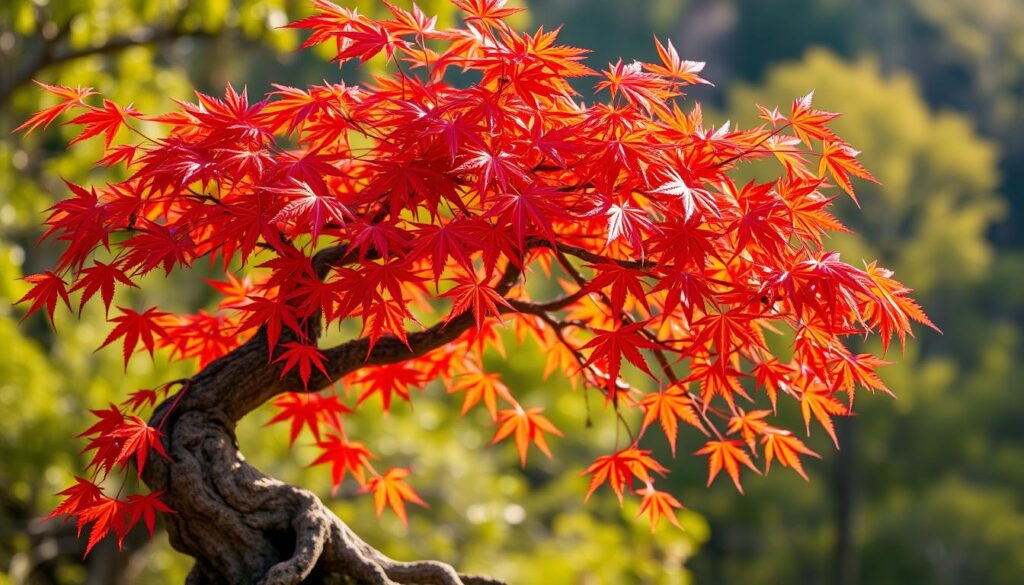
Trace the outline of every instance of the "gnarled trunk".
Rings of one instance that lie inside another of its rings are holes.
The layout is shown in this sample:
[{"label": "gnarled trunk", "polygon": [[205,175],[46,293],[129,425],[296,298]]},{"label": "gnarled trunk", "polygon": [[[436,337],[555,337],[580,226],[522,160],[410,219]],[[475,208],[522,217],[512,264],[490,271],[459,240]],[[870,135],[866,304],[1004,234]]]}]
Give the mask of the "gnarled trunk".
[{"label": "gnarled trunk", "polygon": [[[171,546],[197,559],[187,583],[280,585],[353,581],[375,585],[408,584],[464,585],[501,583],[485,577],[460,575],[449,565],[435,561],[402,562],[393,560],[363,541],[310,491],[270,478],[247,463],[238,448],[235,431],[239,419],[280,393],[305,387],[294,370],[283,377],[281,364],[271,359],[265,327],[240,347],[206,366],[155,409],[151,424],[161,429],[170,459],[151,457],[144,468],[143,479],[175,512],[166,516]],[[305,386],[309,391],[321,390],[350,372],[366,366],[393,363],[415,358],[454,340],[476,322],[468,311],[453,319],[407,336],[406,344],[391,336],[373,343],[362,337],[323,351],[327,376],[315,370]],[[311,260],[318,278],[325,278],[331,266],[351,258],[343,245],[321,251]],[[495,289],[504,295],[520,277],[519,269],[510,265]],[[320,314],[314,314],[308,320],[305,342],[316,342],[320,333]],[[284,331],[278,344],[296,340],[298,333]]]},{"label": "gnarled trunk", "polygon": [[451,566],[435,561],[401,562],[390,559],[360,539],[310,491],[270,478],[247,463],[238,448],[234,427],[243,416],[293,383],[292,376],[281,379],[281,367],[268,359],[266,334],[261,331],[244,345],[205,368],[155,410],[152,425],[162,427],[170,460],[155,456],[148,461],[142,476],[151,489],[164,491],[162,498],[176,513],[167,515],[167,527],[173,548],[197,559],[187,583],[281,584],[339,582],[380,584],[403,583],[444,584],[497,583],[487,578],[460,576]]}]

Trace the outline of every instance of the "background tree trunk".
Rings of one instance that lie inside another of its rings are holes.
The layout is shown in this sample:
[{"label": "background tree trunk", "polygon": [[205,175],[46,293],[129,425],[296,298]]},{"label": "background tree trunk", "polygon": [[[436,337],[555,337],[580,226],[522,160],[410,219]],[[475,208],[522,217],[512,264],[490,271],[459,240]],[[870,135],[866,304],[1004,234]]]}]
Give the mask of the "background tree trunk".
[{"label": "background tree trunk", "polygon": [[857,541],[858,493],[856,422],[855,417],[839,417],[836,421],[836,431],[842,448],[837,452],[834,468],[834,490],[836,541],[833,556],[833,584],[838,585],[855,585],[858,581],[858,572],[859,558]]}]

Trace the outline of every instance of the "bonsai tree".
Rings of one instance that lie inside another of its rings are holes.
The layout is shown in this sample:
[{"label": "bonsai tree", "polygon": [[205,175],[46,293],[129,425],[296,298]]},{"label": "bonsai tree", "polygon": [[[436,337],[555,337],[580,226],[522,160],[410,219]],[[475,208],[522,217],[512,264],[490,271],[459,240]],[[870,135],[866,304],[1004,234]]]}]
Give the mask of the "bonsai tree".
[{"label": "bonsai tree", "polygon": [[[310,430],[335,487],[349,479],[372,495],[378,514],[389,508],[404,521],[407,503],[421,503],[405,468],[375,469],[371,437],[349,437],[344,416],[373,397],[387,409],[434,379],[465,395],[462,412],[485,407],[494,423],[494,442],[511,440],[524,464],[533,446],[550,457],[549,441],[562,432],[483,367],[482,354],[506,326],[543,344],[552,371],[602,398],[622,434],[619,448],[589,465],[589,494],[606,486],[619,498],[636,497],[654,529],[662,518],[676,524],[677,499],[657,486],[667,469],[640,440],[659,431],[674,449],[681,424],[700,438],[695,455],[708,458],[708,485],[723,471],[741,492],[741,474],[781,464],[804,476],[801,456],[816,456],[774,413],[798,404],[809,431],[813,422],[835,439],[832,417],[850,414],[856,387],[889,392],[875,373],[880,358],[847,350],[844,339],[872,334],[904,344],[912,320],[932,325],[890,272],[872,262],[855,268],[825,246],[824,235],[846,229],[827,210],[839,191],[854,198],[853,177],[872,180],[852,148],[826,126],[837,115],[814,109],[810,93],[785,110],[760,108],[762,125],[747,129],[705,125],[699,104],[684,105],[683,88],[701,82],[702,63],[681,60],[671,43],[656,41],[660,63],[618,62],[599,73],[582,64],[586,51],[557,44],[557,31],[517,32],[502,20],[517,11],[500,0],[452,0],[462,12],[463,27],[440,31],[422,11],[389,7],[394,18],[378,22],[324,0],[314,0],[315,14],[289,26],[312,31],[305,45],[329,44],[338,63],[383,59],[385,72],[360,85],[326,82],[303,89],[280,86],[257,102],[229,86],[222,99],[201,94],[169,113],[151,116],[97,97],[91,89],[39,84],[61,100],[20,126],[26,133],[45,127],[66,112],[83,131],[71,143],[102,136],[105,154],[97,165],[124,167],[126,180],[101,186],[68,185],[69,196],[52,207],[45,234],[67,244],[53,269],[29,277],[28,314],[65,305],[103,302],[112,328],[103,346],[121,344],[126,365],[139,347],[198,363],[193,377],[129,393],[123,403],[94,411],[98,421],[84,432],[93,461],[52,514],[75,518],[90,547],[109,534],[120,540],[139,521],[153,531],[156,514],[163,513],[173,547],[196,559],[189,582],[288,583],[346,578],[369,583],[488,583],[437,561],[393,561],[359,538],[310,491],[269,478],[244,460],[234,437],[236,422],[265,402],[274,401],[293,441],[302,429]],[[186,271],[201,259],[223,268],[227,280],[211,283],[222,298],[216,310],[177,315],[150,308],[111,307],[115,293],[151,273]],[[569,80],[595,76],[599,102],[581,103]],[[766,181],[735,184],[730,173],[741,164],[757,164]],[[349,337],[333,347],[320,341],[330,327]],[[337,388],[358,390],[354,404],[343,402]]]}]

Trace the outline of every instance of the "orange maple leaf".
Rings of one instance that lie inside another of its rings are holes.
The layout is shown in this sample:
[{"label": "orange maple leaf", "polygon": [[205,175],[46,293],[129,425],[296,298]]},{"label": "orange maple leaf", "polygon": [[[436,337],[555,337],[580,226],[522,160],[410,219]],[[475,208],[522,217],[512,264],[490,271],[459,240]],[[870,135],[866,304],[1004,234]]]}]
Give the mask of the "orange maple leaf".
[{"label": "orange maple leaf", "polygon": [[805,389],[801,396],[801,409],[805,422],[807,433],[810,434],[810,422],[812,414],[830,436],[838,449],[839,445],[831,415],[849,415],[847,407],[835,399],[830,391],[824,388],[811,388]]},{"label": "orange maple leaf", "polygon": [[541,414],[542,408],[523,409],[518,407],[511,409],[504,409],[498,412],[498,428],[490,444],[494,444],[513,434],[517,450],[521,461],[521,465],[525,467],[529,445],[532,441],[548,458],[552,457],[544,433],[548,433],[561,437],[562,433],[553,424],[549,419]]},{"label": "orange maple leaf", "polygon": [[461,412],[462,416],[482,400],[492,419],[497,421],[497,405],[498,397],[507,400],[511,399],[511,394],[507,387],[501,382],[499,373],[489,373],[482,371],[478,365],[470,364],[466,372],[460,375],[457,381],[448,391],[450,393],[465,392]]},{"label": "orange maple leaf", "polygon": [[631,489],[635,478],[648,483],[652,480],[651,472],[662,474],[669,471],[650,456],[650,450],[641,450],[634,447],[630,447],[606,456],[598,457],[581,475],[591,475],[590,483],[586,497],[587,500],[599,486],[606,482],[614,491],[621,505],[623,498],[623,490],[627,487]]},{"label": "orange maple leaf", "polygon": [[661,427],[669,441],[673,456],[675,455],[678,429],[678,421],[682,421],[698,429],[706,435],[708,432],[701,421],[694,406],[694,401],[684,389],[678,385],[674,385],[661,392],[653,392],[645,396],[640,403],[644,411],[644,419],[641,428],[645,430],[656,420],[660,422]]},{"label": "orange maple leaf", "polygon": [[727,431],[730,434],[740,432],[743,439],[752,451],[756,443],[756,437],[775,429],[763,420],[773,412],[766,410],[758,410],[746,412],[739,408],[737,414],[730,419]]},{"label": "orange maple leaf", "polygon": [[429,507],[405,480],[411,472],[408,468],[390,468],[382,475],[373,477],[369,480],[364,488],[364,492],[372,492],[377,517],[379,518],[386,506],[390,507],[404,525],[408,525],[405,503],[408,501],[424,507]]},{"label": "orange maple leaf", "polygon": [[641,503],[637,516],[647,513],[652,533],[654,534],[663,516],[672,524],[681,529],[683,529],[676,515],[675,509],[679,509],[683,507],[676,498],[669,493],[657,490],[650,485],[637,491],[642,497]]},{"label": "orange maple leaf", "polygon": [[723,468],[727,471],[738,491],[744,494],[740,480],[740,471],[739,464],[742,464],[759,474],[761,473],[753,464],[748,454],[743,450],[741,441],[736,440],[713,440],[707,442],[703,448],[695,452],[696,455],[709,455],[709,476],[707,486],[711,485],[718,474]]},{"label": "orange maple leaf", "polygon": [[811,450],[799,439],[787,431],[775,430],[766,434],[762,440],[764,448],[766,466],[765,473],[769,471],[772,460],[777,458],[783,466],[791,467],[806,480],[808,479],[799,458],[799,453],[819,458],[818,454]]},{"label": "orange maple leaf", "polygon": [[865,179],[876,184],[881,184],[855,157],[860,153],[843,142],[826,141],[820,158],[818,175],[823,178],[826,170],[846,193],[857,202],[853,186],[849,177],[853,176]]}]

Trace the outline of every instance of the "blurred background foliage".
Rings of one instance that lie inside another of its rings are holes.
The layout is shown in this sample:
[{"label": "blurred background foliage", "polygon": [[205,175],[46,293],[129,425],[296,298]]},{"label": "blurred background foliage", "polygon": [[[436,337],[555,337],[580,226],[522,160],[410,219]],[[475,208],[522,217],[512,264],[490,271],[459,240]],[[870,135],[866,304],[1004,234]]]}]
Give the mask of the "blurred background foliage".
[{"label": "blurred background foliage", "polygon": [[[681,455],[670,478],[672,492],[689,507],[681,516],[685,532],[665,527],[652,536],[636,509],[599,494],[584,504],[583,466],[615,440],[613,424],[586,425],[583,396],[539,376],[544,361],[534,344],[505,339],[513,359],[493,352],[488,362],[529,405],[544,405],[567,437],[556,442],[554,462],[533,456],[523,471],[510,447],[488,448],[490,427],[479,412],[464,419],[439,385],[387,416],[364,406],[351,429],[391,464],[413,466],[415,486],[432,506],[411,511],[408,530],[390,515],[377,522],[368,499],[344,488],[329,502],[367,540],[397,557],[437,557],[517,583],[618,584],[1018,584],[1024,574],[1024,400],[1018,369],[1024,353],[1024,2],[1008,0],[522,0],[534,25],[565,26],[562,41],[594,49],[591,67],[618,59],[654,59],[650,33],[671,38],[686,58],[708,61],[707,76],[718,85],[693,91],[715,120],[754,125],[754,103],[783,107],[814,88],[818,107],[845,113],[835,124],[884,185],[860,185],[862,209],[842,200],[837,212],[856,233],[833,238],[845,258],[878,258],[912,288],[945,335],[924,332],[881,373],[899,399],[862,395],[857,416],[842,421],[838,454],[819,433],[809,443],[825,457],[808,463],[810,484],[789,472],[749,480],[743,497],[723,481],[705,490],[703,462]],[[41,315],[19,324],[22,310],[11,305],[25,289],[18,277],[50,266],[55,250],[38,242],[42,211],[64,192],[60,179],[97,183],[113,177],[92,168],[94,141],[63,149],[69,136],[59,127],[26,137],[8,132],[47,100],[29,81],[93,86],[107,97],[154,114],[171,108],[170,98],[188,98],[193,88],[217,94],[228,81],[262,94],[272,82],[299,85],[340,76],[314,52],[293,52],[299,38],[281,26],[307,12],[306,0],[6,0],[0,4],[0,340],[0,584],[181,582],[189,564],[161,539],[132,534],[120,555],[108,541],[83,561],[73,526],[41,520],[82,462],[73,435],[83,430],[91,409],[187,373],[189,366],[134,360],[125,375],[117,352],[93,352],[106,334],[102,313],[87,310],[79,319],[58,311],[56,335]],[[329,495],[327,470],[306,467],[314,455],[304,442],[288,450],[285,429],[263,427],[274,413],[265,408],[243,422],[239,435],[244,451],[258,468]],[[187,309],[210,303],[209,292],[194,275],[122,293],[119,304]],[[453,11],[445,0],[423,0],[421,7],[450,21]],[[368,14],[382,10],[375,0],[352,3]],[[648,447],[668,451],[656,438]]]}]

